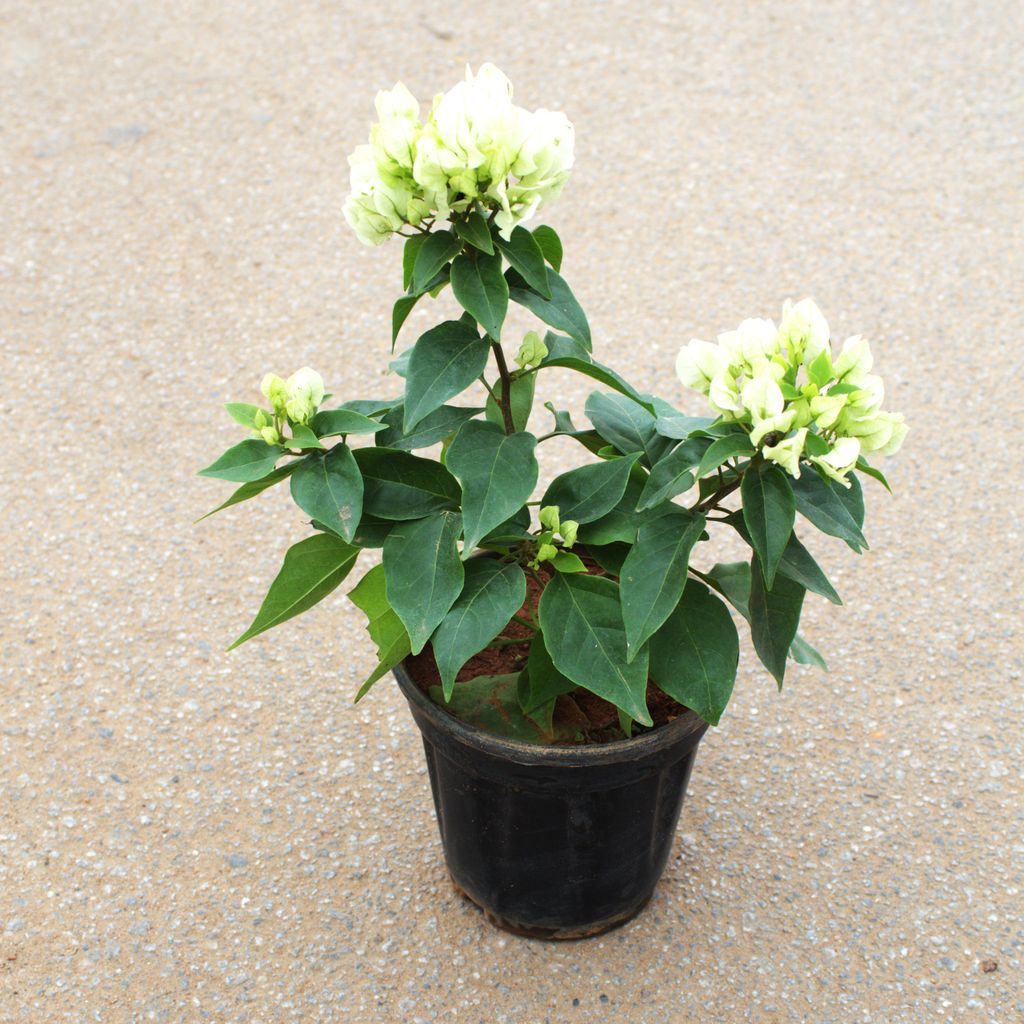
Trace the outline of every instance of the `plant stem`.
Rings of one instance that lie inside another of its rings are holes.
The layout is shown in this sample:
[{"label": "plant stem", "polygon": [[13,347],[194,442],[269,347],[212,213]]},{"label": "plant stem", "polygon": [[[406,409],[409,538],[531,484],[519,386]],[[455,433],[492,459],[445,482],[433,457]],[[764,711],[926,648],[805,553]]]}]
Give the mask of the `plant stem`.
[{"label": "plant stem", "polygon": [[520,638],[500,638],[487,645],[491,648],[499,648],[519,644],[530,643],[535,638],[532,636]]},{"label": "plant stem", "polygon": [[518,615],[513,615],[512,620],[521,625],[532,630],[538,628],[538,623],[535,621],[529,621]]},{"label": "plant stem", "polygon": [[690,511],[700,513],[716,507],[721,500],[739,487],[742,481],[742,475],[718,490],[704,501],[694,506]]},{"label": "plant stem", "polygon": [[484,387],[491,399],[500,407],[500,401],[494,391],[486,380],[485,376],[482,373],[478,379]]},{"label": "plant stem", "polygon": [[503,418],[506,436],[516,433],[511,408],[511,376],[500,344],[492,340],[492,347],[502,384],[502,397],[499,403]]}]

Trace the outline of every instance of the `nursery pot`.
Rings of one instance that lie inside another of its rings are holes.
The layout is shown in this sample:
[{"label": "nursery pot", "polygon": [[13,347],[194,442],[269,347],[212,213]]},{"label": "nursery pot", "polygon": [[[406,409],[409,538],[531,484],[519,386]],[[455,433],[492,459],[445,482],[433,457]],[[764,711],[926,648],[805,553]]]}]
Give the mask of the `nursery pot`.
[{"label": "nursery pot", "polygon": [[691,711],[658,728],[628,740],[581,746],[542,746],[506,739],[459,721],[429,699],[410,677],[403,662],[393,670],[422,735],[445,860],[456,888],[478,905],[495,925],[519,934],[548,939],[572,939],[596,935],[630,919],[646,905],[667,862],[691,770],[707,723]]}]

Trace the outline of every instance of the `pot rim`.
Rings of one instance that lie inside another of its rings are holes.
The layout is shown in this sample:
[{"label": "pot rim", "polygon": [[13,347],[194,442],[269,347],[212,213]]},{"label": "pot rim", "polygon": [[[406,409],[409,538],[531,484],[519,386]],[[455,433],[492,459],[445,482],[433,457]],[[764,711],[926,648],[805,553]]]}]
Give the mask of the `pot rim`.
[{"label": "pot rim", "polygon": [[403,660],[391,670],[402,692],[413,708],[429,720],[433,726],[464,745],[513,763],[543,766],[612,766],[618,763],[635,762],[676,746],[692,735],[698,741],[709,725],[692,710],[640,736],[597,744],[556,746],[527,743],[502,737],[462,721],[434,703],[419,687],[410,675]]}]

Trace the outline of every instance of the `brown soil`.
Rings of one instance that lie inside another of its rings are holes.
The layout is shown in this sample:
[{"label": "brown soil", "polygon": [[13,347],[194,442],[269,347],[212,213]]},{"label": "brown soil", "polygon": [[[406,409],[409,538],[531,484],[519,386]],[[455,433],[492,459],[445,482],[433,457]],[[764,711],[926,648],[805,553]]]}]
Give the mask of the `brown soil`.
[{"label": "brown soil", "polygon": [[[577,727],[586,737],[588,742],[606,742],[623,739],[616,706],[596,695],[579,687],[570,693],[559,697],[556,702],[554,720],[556,724]],[[485,675],[500,675],[518,673],[524,667],[529,649],[529,643],[493,648],[487,648],[472,657],[456,675],[456,684]],[[441,685],[440,675],[429,643],[420,654],[409,656],[405,663],[411,677],[425,694],[432,687]],[[668,723],[688,710],[649,681],[646,695],[647,703],[655,728]],[[535,616],[542,588],[534,578],[527,576],[527,596],[519,614],[525,614],[528,606]],[[526,638],[531,632],[524,626],[512,620],[500,634],[500,638]],[[605,575],[604,570],[591,559],[584,557],[588,572],[593,575]],[[538,574],[547,582],[552,573],[543,565]],[[634,734],[646,730],[641,726],[634,726]]]}]

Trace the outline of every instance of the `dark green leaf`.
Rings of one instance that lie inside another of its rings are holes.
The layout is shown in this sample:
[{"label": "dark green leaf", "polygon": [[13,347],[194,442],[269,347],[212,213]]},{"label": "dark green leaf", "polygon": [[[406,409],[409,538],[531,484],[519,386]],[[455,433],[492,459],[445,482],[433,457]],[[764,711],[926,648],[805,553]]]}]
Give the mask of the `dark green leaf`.
[{"label": "dark green leaf", "polygon": [[226,403],[224,407],[231,417],[240,424],[251,429],[256,429],[255,417],[257,413],[262,412],[267,419],[267,424],[274,418],[272,413],[262,409],[258,406],[246,403]]},{"label": "dark green leaf", "polygon": [[587,545],[586,553],[592,557],[604,571],[613,576],[620,576],[625,560],[631,549],[629,544],[619,542],[601,545]]},{"label": "dark green leaf", "polygon": [[355,698],[356,703],[366,694],[375,682],[410,654],[410,641],[404,626],[388,602],[386,595],[386,580],[383,564],[378,564],[371,569],[348,595],[350,600],[366,614],[368,620],[367,629],[373,642],[377,645],[378,664],[361,686]]},{"label": "dark green leaf", "polygon": [[588,545],[602,545],[616,542],[635,543],[638,529],[642,524],[653,521],[663,515],[676,511],[680,508],[668,501],[642,512],[637,512],[636,508],[646,476],[641,469],[634,467],[621,501],[608,513],[592,523],[582,524],[579,534],[580,541]]},{"label": "dark green leaf", "polygon": [[221,455],[214,463],[200,471],[198,475],[242,483],[255,482],[266,476],[273,470],[276,463],[283,453],[282,447],[271,445],[260,439],[249,439],[233,446]]},{"label": "dark green leaf", "polygon": [[890,494],[893,493],[891,488],[884,474],[879,470],[871,466],[863,456],[859,456],[856,467],[860,471],[873,478],[882,484]]},{"label": "dark green leaf", "polygon": [[825,533],[843,540],[857,553],[868,546],[859,524],[838,492],[844,490],[840,485],[826,482],[816,472],[804,471],[799,478],[791,481],[791,487],[795,497],[796,509],[814,525]]},{"label": "dark green leaf", "polygon": [[779,467],[765,461],[758,461],[751,464],[743,476],[741,487],[743,520],[749,535],[751,544],[758,556],[764,573],[764,583],[769,590],[773,587],[777,568],[793,532],[796,506],[788,475]]},{"label": "dark green leaf", "polygon": [[676,701],[693,710],[712,726],[717,726],[733,690],[739,658],[739,638],[731,616],[725,605],[700,582],[690,580],[680,602],[650,642],[650,673],[657,685]]},{"label": "dark green leaf", "polygon": [[505,256],[510,264],[524,280],[529,287],[545,299],[549,300],[553,298],[548,279],[548,275],[543,251],[538,243],[527,229],[518,225],[513,231],[509,241],[505,241],[499,234],[495,235],[494,242]]},{"label": "dark green leaf", "polygon": [[548,332],[544,340],[549,355],[539,364],[538,369],[553,368],[568,368],[585,375],[631,398],[650,412],[653,408],[632,386],[613,370],[593,360],[588,350],[576,340]]},{"label": "dark green leaf", "polygon": [[[517,431],[525,430],[533,405],[536,378],[534,374],[518,375],[514,374],[511,383],[511,408],[513,424]],[[504,418],[498,403],[489,396],[486,403],[485,414],[488,421],[503,426]],[[502,381],[496,381],[494,387],[495,393],[502,394]]]},{"label": "dark green leaf", "polygon": [[431,232],[416,252],[411,284],[412,293],[421,293],[428,290],[433,280],[447,263],[453,259],[462,249],[462,242],[453,232],[445,230]]},{"label": "dark green leaf", "polygon": [[642,511],[685,492],[692,486],[695,478],[692,471],[699,462],[711,442],[704,438],[694,438],[684,442],[664,455],[653,467],[641,493],[637,508]]},{"label": "dark green leaf", "polygon": [[858,528],[862,530],[865,518],[865,508],[862,487],[858,478],[851,474],[848,479],[850,487],[844,487],[836,481],[833,488],[852,519]]},{"label": "dark green leaf", "polygon": [[741,456],[749,456],[754,454],[755,450],[748,436],[744,431],[727,435],[716,440],[707,448],[698,465],[696,477],[700,478],[715,470],[730,459]]},{"label": "dark green leaf", "polygon": [[471,419],[460,428],[447,452],[446,466],[461,484],[463,521],[465,533],[464,553],[468,556],[488,532],[501,523],[525,504],[537,483],[538,469],[535,455],[536,439],[532,434],[522,433],[507,435],[495,424]]},{"label": "dark green leaf", "polygon": [[275,484],[287,478],[294,470],[297,463],[292,462],[257,480],[248,482],[237,488],[227,500],[195,521],[198,522],[220,511],[254,497]]},{"label": "dark green leaf", "polygon": [[570,692],[576,688],[576,684],[561,673],[555,666],[545,646],[543,632],[536,633],[530,647],[525,673],[526,685],[520,691],[520,701],[523,712],[527,714],[533,713],[562,694]]},{"label": "dark green leaf", "polygon": [[665,411],[657,407],[657,417],[655,425],[656,432],[668,438],[684,440],[697,431],[703,431],[712,426],[716,421],[712,418],[687,416],[672,409]]},{"label": "dark green leaf", "polygon": [[824,671],[828,671],[827,663],[822,655],[807,641],[798,632],[794,638],[789,650],[789,658],[800,664],[819,668]]},{"label": "dark green leaf", "polygon": [[310,425],[314,432],[319,438],[351,434],[355,435],[375,433],[384,429],[384,424],[352,409],[338,408],[317,412],[312,419]]},{"label": "dark green leaf", "polygon": [[473,210],[468,213],[466,219],[455,220],[454,227],[459,237],[481,252],[491,256],[494,252],[494,247],[486,218],[479,211]]},{"label": "dark green leaf", "polygon": [[440,463],[403,452],[384,448],[359,448],[353,454],[363,476],[364,488],[364,510],[372,515],[388,520],[409,520],[421,518],[441,510],[457,508],[461,500],[461,492],[457,481]]},{"label": "dark green leaf", "polygon": [[623,617],[627,641],[627,659],[632,661],[646,642],[663,624],[678,604],[686,586],[690,553],[704,530],[705,518],[680,509],[640,526],[636,542],[622,567],[620,582]]},{"label": "dark green leaf", "polygon": [[830,451],[830,446],[826,440],[820,435],[812,432],[808,432],[805,437],[804,452],[807,456],[821,456],[826,454]]},{"label": "dark green leaf", "polygon": [[626,659],[626,641],[618,585],[606,578],[582,574],[570,575],[556,574],[546,586],[539,602],[540,619],[546,646],[557,669],[578,685],[613,703],[637,721],[649,726],[653,724],[646,706],[648,658],[646,649],[629,664]]},{"label": "dark green leaf", "polygon": [[414,269],[419,252],[429,236],[425,234],[418,234],[410,237],[405,243],[403,251],[403,289],[408,290],[412,285]]},{"label": "dark green leaf", "polygon": [[566,283],[553,269],[546,272],[552,298],[548,299],[531,288],[519,286],[518,281],[525,285],[526,281],[513,269],[510,274],[510,298],[531,311],[540,319],[554,328],[565,332],[590,351],[592,346],[590,329],[585,314]]},{"label": "dark green leaf", "polygon": [[456,257],[451,267],[451,282],[454,295],[462,307],[479,323],[490,338],[498,342],[508,307],[508,285],[502,273],[502,261],[500,255],[488,256],[481,254],[472,255],[464,253]]},{"label": "dark green leaf", "polygon": [[556,272],[560,271],[563,255],[563,248],[560,239],[555,230],[546,225],[541,225],[533,229],[532,235],[543,253],[544,257]]},{"label": "dark green leaf", "polygon": [[546,402],[544,407],[551,412],[555,419],[555,428],[550,436],[566,436],[575,439],[591,452],[595,453],[605,446],[605,442],[595,430],[578,430],[573,423],[568,412],[563,410],[556,410],[552,402]]},{"label": "dark green leaf", "polygon": [[[402,401],[401,397],[389,399],[355,399],[347,401],[341,404],[337,409],[359,413],[366,417],[378,416]],[[332,412],[336,410],[325,410],[325,412]],[[362,431],[349,431],[355,433]]]},{"label": "dark green leaf", "polygon": [[473,327],[461,321],[447,321],[421,335],[413,348],[408,361],[404,405],[404,429],[407,433],[423,418],[472,384],[484,371],[491,348]]},{"label": "dark green leaf", "polygon": [[431,644],[443,686],[445,700],[450,700],[457,673],[471,657],[486,647],[508,624],[512,616],[519,611],[526,596],[526,580],[522,568],[514,563],[504,563],[494,558],[472,558],[465,563],[465,583],[462,591],[432,636]]},{"label": "dark green leaf", "polygon": [[349,572],[360,551],[331,533],[320,533],[296,543],[286,553],[282,567],[272,584],[255,619],[245,632],[235,640],[229,649],[234,649],[247,640],[311,608],[335,589]]},{"label": "dark green leaf", "polygon": [[394,304],[392,312],[392,353],[402,327],[421,296],[417,295],[406,295],[399,298]]},{"label": "dark green leaf", "polygon": [[806,592],[803,586],[781,575],[776,578],[771,591],[765,589],[762,569],[755,553],[751,563],[751,583],[749,608],[752,640],[758,656],[782,689],[787,656],[797,632],[803,600]]},{"label": "dark green leaf", "polygon": [[638,456],[636,452],[629,456],[586,465],[559,475],[550,484],[541,501],[541,506],[558,505],[562,521],[572,520],[582,524],[593,522],[611,511],[621,500],[626,489],[632,467]]},{"label": "dark green leaf", "polygon": [[735,563],[718,563],[706,574],[713,584],[748,622],[750,618],[749,603],[751,584],[750,564],[745,561]]},{"label": "dark green leaf", "polygon": [[[362,548],[381,548],[388,535],[395,526],[395,521],[382,518],[368,514],[364,511],[351,543]],[[316,521],[312,524],[316,527]]]},{"label": "dark green leaf", "polygon": [[377,446],[409,451],[427,447],[443,441],[456,432],[463,423],[482,412],[481,408],[466,408],[444,405],[425,416],[410,433],[406,434],[402,429],[404,414],[404,406],[400,403],[386,413],[381,421],[386,427],[375,439]]},{"label": "dark green leaf", "polygon": [[291,497],[302,510],[351,544],[362,514],[363,479],[352,453],[345,444],[338,444],[325,454],[315,453],[302,458],[291,478]]},{"label": "dark green leaf", "polygon": [[316,449],[323,450],[324,448],[316,434],[307,426],[300,424],[295,424],[291,426],[292,436],[282,440],[282,444],[290,449]]},{"label": "dark green leaf", "polygon": [[655,432],[655,418],[648,410],[629,398],[620,394],[605,394],[594,392],[588,396],[584,410],[598,432],[624,455],[640,452],[645,463],[650,466],[658,462],[672,446],[672,441]]},{"label": "dark green leaf", "polygon": [[383,560],[386,576],[386,594],[389,603],[403,623],[409,635],[412,653],[419,653],[433,632],[443,619],[462,590],[464,571],[457,547],[457,539],[461,530],[461,518],[457,513],[441,512],[421,520],[401,523],[393,529],[383,545]]}]

